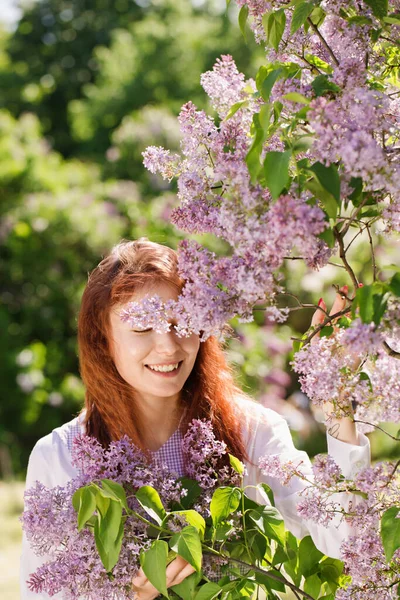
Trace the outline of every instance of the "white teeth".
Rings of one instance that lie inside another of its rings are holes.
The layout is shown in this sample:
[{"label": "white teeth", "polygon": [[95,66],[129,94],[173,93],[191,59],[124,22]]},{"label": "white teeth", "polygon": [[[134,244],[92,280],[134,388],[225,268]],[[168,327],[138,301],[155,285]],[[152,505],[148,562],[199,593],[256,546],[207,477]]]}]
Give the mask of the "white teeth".
[{"label": "white teeth", "polygon": [[155,366],[147,365],[150,369],[157,371],[164,372],[170,372],[178,368],[179,364],[179,363],[174,364],[176,365]]}]

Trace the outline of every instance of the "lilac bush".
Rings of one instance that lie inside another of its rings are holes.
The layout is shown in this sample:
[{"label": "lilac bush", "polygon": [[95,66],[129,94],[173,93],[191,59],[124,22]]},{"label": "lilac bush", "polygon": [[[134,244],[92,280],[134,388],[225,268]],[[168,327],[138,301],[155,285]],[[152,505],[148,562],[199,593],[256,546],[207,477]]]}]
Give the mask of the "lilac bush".
[{"label": "lilac bush", "polygon": [[[351,416],[349,401],[355,406],[355,419],[360,430],[369,431],[386,421],[400,423],[400,268],[395,264],[386,272],[380,269],[376,234],[396,238],[400,231],[400,120],[399,61],[400,3],[396,0],[332,0],[298,1],[238,0],[240,28],[245,36],[249,25],[259,43],[265,47],[266,61],[252,79],[246,80],[228,54],[218,59],[212,70],[201,75],[201,83],[210,100],[213,117],[188,102],[180,112],[181,153],[171,156],[162,148],[148,148],[144,154],[144,166],[168,179],[177,178],[179,204],[172,213],[172,222],[187,234],[213,234],[229,248],[225,255],[215,255],[199,242],[187,239],[178,246],[179,268],[187,283],[172,310],[178,322],[177,331],[183,335],[194,330],[204,340],[210,335],[223,335],[225,321],[236,316],[240,322],[252,322],[254,308],[264,308],[281,323],[291,311],[310,306],[284,287],[282,269],[289,260],[301,260],[314,271],[328,264],[340,266],[347,274],[350,291],[346,292],[346,307],[334,316],[324,311],[324,321],[294,341],[294,369],[299,375],[302,389],[316,406],[332,400],[336,416]],[[399,463],[394,464],[384,504],[376,504],[381,492],[378,481],[371,482],[362,510],[365,517],[365,528],[355,514],[346,515],[360,530],[360,535],[343,548],[343,556],[354,583],[339,597],[356,598],[397,597],[399,532],[398,523],[399,496],[392,491],[400,486]],[[368,239],[370,250],[369,273],[362,272],[364,286],[359,285],[360,276],[348,253],[358,235]],[[325,497],[308,497],[299,511],[314,510],[316,520],[327,521]],[[359,576],[356,559],[370,538],[376,541],[365,551],[363,576]],[[319,472],[326,471],[326,485],[332,474],[332,464],[319,462]],[[381,549],[388,544],[389,522],[396,535],[391,551]],[[288,297],[297,301],[287,306],[281,299]],[[377,565],[368,575],[367,562]]]}]

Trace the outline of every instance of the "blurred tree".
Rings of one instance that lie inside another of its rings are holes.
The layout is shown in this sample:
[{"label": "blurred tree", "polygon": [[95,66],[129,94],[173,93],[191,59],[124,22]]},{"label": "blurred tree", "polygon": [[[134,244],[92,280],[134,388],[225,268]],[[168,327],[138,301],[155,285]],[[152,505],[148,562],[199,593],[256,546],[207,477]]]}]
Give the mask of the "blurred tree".
[{"label": "blurred tree", "polygon": [[246,71],[256,44],[247,47],[238,32],[236,23],[221,15],[216,20],[215,13],[225,9],[223,4],[209,0],[196,9],[189,0],[156,0],[150,1],[115,0],[42,0],[26,8],[15,32],[9,39],[7,50],[10,61],[0,69],[1,106],[7,107],[15,117],[27,110],[35,112],[40,119],[50,143],[65,156],[88,153],[100,155],[109,147],[109,135],[127,113],[150,102],[165,102],[176,110],[188,98],[201,100],[199,81],[200,73],[211,67],[216,57],[222,53],[234,53],[241,68]]}]

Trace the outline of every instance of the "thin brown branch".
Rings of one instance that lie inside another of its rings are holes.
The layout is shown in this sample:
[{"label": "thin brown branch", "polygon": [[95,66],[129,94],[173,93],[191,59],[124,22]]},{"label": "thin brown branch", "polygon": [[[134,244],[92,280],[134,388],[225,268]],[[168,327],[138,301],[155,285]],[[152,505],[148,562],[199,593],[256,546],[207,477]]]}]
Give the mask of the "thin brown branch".
[{"label": "thin brown branch", "polygon": [[312,21],[310,17],[308,17],[307,20],[311,27],[312,28],[328,51],[337,67],[341,65],[340,64],[334,53],[332,49],[320,32],[318,28]]},{"label": "thin brown branch", "polygon": [[400,42],[396,41],[391,38],[381,35],[380,34],[380,39],[382,39],[386,41],[388,41],[393,44],[397,46],[400,46]]},{"label": "thin brown branch", "polygon": [[[303,345],[307,345],[314,337],[316,335],[327,325],[332,322],[339,317],[345,315],[351,311],[351,305],[338,312],[331,315],[327,315],[323,322],[315,327],[315,328],[310,334],[307,338],[303,339],[299,338],[291,337],[292,340],[297,341],[302,341]],[[318,308],[322,311],[321,307]]]},{"label": "thin brown branch", "polygon": [[345,253],[347,253],[349,249],[355,240],[359,235],[363,233],[363,229],[361,228],[360,228],[356,235],[350,241],[345,249]]},{"label": "thin brown branch", "polygon": [[[263,569],[247,563],[238,559],[230,557],[226,557],[230,561],[245,567],[249,567],[249,571],[253,571],[259,573],[268,577],[285,585],[289,588],[299,597],[298,594],[300,594],[305,598],[309,600],[315,600],[308,593],[302,590],[296,586],[288,580],[281,574],[280,576],[276,575],[270,571],[267,571]],[[204,552],[205,555],[208,552]]]},{"label": "thin brown branch", "polygon": [[352,268],[348,262],[346,256],[346,252],[344,246],[343,235],[338,229],[336,225],[333,229],[334,235],[338,242],[339,246],[339,254],[342,261],[354,285],[355,291],[358,289],[358,281],[354,272]]},{"label": "thin brown branch", "polygon": [[373,271],[373,281],[375,282],[377,279],[377,269],[376,260],[373,243],[372,237],[369,225],[367,224],[366,223],[365,228],[366,228],[369,240],[371,252]]},{"label": "thin brown branch", "polygon": [[387,354],[392,357],[398,359],[400,359],[400,352],[398,352],[392,349],[386,341],[384,341],[383,344],[384,349]]},{"label": "thin brown branch", "polygon": [[392,435],[383,428],[382,427],[372,423],[362,420],[357,419],[353,419],[353,422],[367,425],[371,426],[381,431],[393,440],[395,441],[399,441],[400,443],[400,438],[396,437]]}]

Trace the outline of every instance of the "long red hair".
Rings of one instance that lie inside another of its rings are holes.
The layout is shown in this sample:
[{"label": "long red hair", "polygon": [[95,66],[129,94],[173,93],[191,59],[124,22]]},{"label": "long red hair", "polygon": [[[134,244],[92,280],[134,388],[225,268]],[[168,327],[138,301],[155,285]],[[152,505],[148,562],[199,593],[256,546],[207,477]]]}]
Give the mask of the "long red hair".
[{"label": "long red hair", "polygon": [[[136,290],[144,285],[162,282],[172,285],[181,291],[185,282],[179,277],[177,253],[169,247],[141,238],[135,241],[121,241],[100,263],[90,274],[83,296],[78,322],[78,338],[81,375],[86,388],[85,403],[85,422],[87,434],[96,437],[104,446],[126,434],[138,446],[144,449],[140,433],[141,427],[135,401],[135,391],[121,376],[115,367],[110,348],[110,327],[109,314],[112,306],[129,301]],[[211,420],[216,437],[227,444],[229,452],[242,460],[247,459],[239,421],[234,409],[232,401],[236,395],[243,395],[242,390],[235,384],[231,367],[227,363],[222,343],[212,336],[201,343],[193,369],[182,390],[181,401],[186,408],[183,429],[194,418]]]}]

